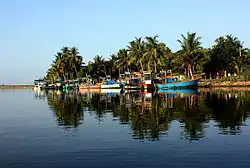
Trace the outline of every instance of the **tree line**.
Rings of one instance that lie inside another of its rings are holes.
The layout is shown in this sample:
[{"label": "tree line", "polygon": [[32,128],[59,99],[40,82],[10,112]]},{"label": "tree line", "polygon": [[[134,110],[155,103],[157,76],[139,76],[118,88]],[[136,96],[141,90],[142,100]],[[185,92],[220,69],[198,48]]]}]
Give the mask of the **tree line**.
[{"label": "tree line", "polygon": [[115,53],[110,55],[108,59],[106,59],[100,55],[96,55],[93,60],[86,63],[83,62],[83,58],[76,47],[64,47],[56,54],[50,69],[47,71],[46,78],[48,80],[54,81],[59,78],[64,79],[73,79],[85,77],[90,77],[96,79],[109,75],[113,78],[118,78],[120,74],[129,71],[131,72],[136,71],[151,71],[155,74],[162,70],[166,70],[170,69],[177,74],[183,74],[186,70],[190,70],[195,74],[205,74],[207,77],[214,78],[220,73],[225,74],[223,72],[234,73],[243,78],[249,75],[250,53],[250,49],[243,46],[243,42],[233,35],[228,35],[219,37],[213,42],[215,42],[213,46],[209,48],[204,48],[202,45],[202,38],[195,33],[187,32],[186,36],[182,34],[180,39],[176,40],[180,44],[180,48],[178,51],[174,52],[163,42],[159,40],[159,35],[153,36],[137,37],[128,43],[126,47],[120,49]]}]

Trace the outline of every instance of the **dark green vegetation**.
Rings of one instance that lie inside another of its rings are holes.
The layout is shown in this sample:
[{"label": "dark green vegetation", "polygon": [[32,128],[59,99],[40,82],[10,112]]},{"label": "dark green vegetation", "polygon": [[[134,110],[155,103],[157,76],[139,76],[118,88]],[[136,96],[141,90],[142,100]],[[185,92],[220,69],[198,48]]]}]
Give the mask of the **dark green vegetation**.
[{"label": "dark green vegetation", "polygon": [[225,71],[231,73],[235,73],[243,78],[250,75],[249,69],[250,57],[250,50],[244,47],[242,42],[237,38],[231,35],[227,35],[223,37],[219,37],[215,40],[215,44],[210,48],[204,48],[202,45],[202,38],[196,35],[196,33],[187,33],[186,36],[181,34],[181,39],[177,40],[180,45],[180,50],[173,52],[167,45],[159,40],[158,36],[141,38],[136,38],[132,41],[124,48],[118,50],[115,54],[111,54],[108,59],[104,59],[104,56],[96,55],[93,60],[87,63],[83,63],[83,58],[79,53],[78,49],[74,47],[72,48],[65,47],[61,49],[61,51],[56,54],[53,63],[47,73],[46,79],[54,81],[58,78],[71,79],[79,78],[88,76],[96,79],[110,74],[113,77],[117,77],[126,71],[139,71],[150,70],[155,73],[163,70],[172,69],[173,72],[179,74],[183,74],[185,67],[191,69],[193,73],[198,74],[205,73],[207,77],[214,78],[216,77],[217,72],[221,72],[223,77]]},{"label": "dark green vegetation", "polygon": [[[66,129],[70,129],[75,128],[84,123],[84,114],[88,113],[95,116],[97,122],[103,122],[109,113],[117,123],[129,125],[131,129],[133,138],[137,139],[158,140],[163,136],[167,135],[171,128],[171,123],[178,121],[180,124],[181,133],[179,138],[191,140],[198,140],[206,136],[205,130],[209,125],[218,129],[219,133],[225,135],[233,135],[240,134],[242,130],[241,130],[250,115],[249,111],[250,103],[250,92],[242,91],[237,91],[225,92],[202,92],[200,96],[192,95],[186,95],[182,96],[178,95],[174,96],[170,94],[160,95],[156,94],[150,99],[139,93],[128,94],[124,95],[112,94],[87,93],[83,95],[63,93],[57,96],[55,92],[47,92],[42,99],[47,99],[49,106],[54,113],[59,126],[61,126]],[[212,120],[215,124],[209,124]]]}]

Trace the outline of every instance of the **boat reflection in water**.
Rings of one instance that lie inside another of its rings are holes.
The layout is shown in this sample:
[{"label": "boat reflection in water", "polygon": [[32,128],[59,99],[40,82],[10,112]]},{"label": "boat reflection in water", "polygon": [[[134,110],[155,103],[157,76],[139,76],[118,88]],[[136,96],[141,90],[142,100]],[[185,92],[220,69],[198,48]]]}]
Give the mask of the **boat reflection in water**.
[{"label": "boat reflection in water", "polygon": [[112,115],[112,119],[121,124],[130,125],[133,138],[138,139],[157,140],[167,136],[170,131],[179,131],[181,139],[195,140],[199,140],[205,137],[205,130],[215,126],[219,134],[230,135],[240,134],[242,125],[243,126],[249,115],[250,99],[250,92],[238,91],[230,92],[215,92],[209,91],[201,92],[194,90],[184,89],[186,90],[158,90],[158,92],[150,92],[130,91],[122,92],[119,90],[113,90],[109,93],[108,90],[96,92],[74,92],[70,93],[58,92],[45,92],[49,107],[53,112],[56,118],[58,125],[64,128],[75,128],[83,124],[84,118],[84,113],[89,113],[97,119],[96,121],[100,123]]}]

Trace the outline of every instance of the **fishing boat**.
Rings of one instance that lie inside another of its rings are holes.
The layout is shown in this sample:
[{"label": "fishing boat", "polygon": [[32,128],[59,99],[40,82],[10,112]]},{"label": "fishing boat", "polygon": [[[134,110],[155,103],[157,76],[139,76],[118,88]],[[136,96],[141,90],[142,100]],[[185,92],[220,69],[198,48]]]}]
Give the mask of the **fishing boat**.
[{"label": "fishing boat", "polygon": [[121,91],[120,87],[119,89],[101,89],[100,93],[120,93]]},{"label": "fishing boat", "polygon": [[157,89],[161,89],[162,91],[162,89],[175,88],[187,88],[194,87],[198,87],[198,84],[200,80],[200,78],[191,80],[183,81],[171,81],[167,83],[157,84]]},{"label": "fishing boat", "polygon": [[80,84],[79,86],[79,90],[88,90],[89,86],[88,85]]},{"label": "fishing boat", "polygon": [[34,80],[34,84],[33,88],[36,89],[44,89],[45,88],[45,84],[46,84],[44,80],[42,79],[36,79],[38,80]]},{"label": "fishing boat", "polygon": [[56,89],[56,84],[52,83],[48,84],[45,84],[45,89]]},{"label": "fishing boat", "polygon": [[82,94],[87,93],[100,93],[101,91],[101,89],[100,88],[94,89],[88,89],[90,88],[86,89],[80,89],[80,87],[78,93]]},{"label": "fishing boat", "polygon": [[201,78],[193,79],[179,80],[178,77],[174,77],[173,78],[172,73],[173,72],[169,71],[168,72],[169,75],[165,75],[164,79],[163,77],[163,82],[158,84],[156,84],[158,90],[162,90],[172,88],[194,88],[198,87],[198,84]]},{"label": "fishing boat", "polygon": [[143,71],[143,79],[142,88],[145,90],[150,90],[155,89],[155,87],[152,79],[152,75],[150,71]]},{"label": "fishing boat", "polygon": [[94,90],[98,89],[102,89],[101,88],[100,84],[93,84],[90,82],[86,84],[80,84],[79,86],[79,90],[93,90],[94,88]]},{"label": "fishing boat", "polygon": [[79,82],[77,78],[76,80],[66,80],[62,83],[64,83],[63,86],[64,91],[65,90],[78,89],[79,88],[78,85]]},{"label": "fishing boat", "polygon": [[138,79],[130,79],[125,85],[124,89],[127,90],[140,90],[142,87],[141,81]]},{"label": "fishing boat", "polygon": [[105,83],[101,85],[101,89],[120,89],[120,84],[119,84],[115,82],[111,81],[109,82],[105,82]]},{"label": "fishing boat", "polygon": [[120,84],[116,82],[113,80],[112,81],[110,76],[106,76],[106,78],[104,79],[107,79],[103,82],[104,83],[100,85],[101,89],[120,89]]},{"label": "fishing boat", "polygon": [[139,72],[134,72],[130,74],[131,73],[127,72],[124,74],[127,75],[127,79],[126,76],[124,80],[126,82],[121,82],[120,87],[122,88],[120,89],[129,90],[140,90],[142,87],[142,83],[140,77],[141,79],[141,73]]}]

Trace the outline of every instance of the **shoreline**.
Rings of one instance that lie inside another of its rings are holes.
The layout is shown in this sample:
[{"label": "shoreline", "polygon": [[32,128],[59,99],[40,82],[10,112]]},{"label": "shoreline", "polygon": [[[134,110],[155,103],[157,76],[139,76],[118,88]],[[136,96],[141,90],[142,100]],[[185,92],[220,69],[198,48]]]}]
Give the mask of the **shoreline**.
[{"label": "shoreline", "polygon": [[20,89],[33,88],[33,85],[0,85],[0,89]]},{"label": "shoreline", "polygon": [[220,88],[227,87],[225,88],[236,87],[243,87],[245,88],[250,87],[250,81],[222,81],[224,82],[218,81],[201,81],[203,82],[199,82],[199,88]]},{"label": "shoreline", "polygon": [[[209,89],[224,90],[221,88],[225,88],[229,89],[234,90],[238,88],[238,90],[250,90],[250,81],[200,81],[198,87],[200,89]],[[12,84],[14,85],[0,85],[0,89],[18,89],[33,88],[33,85],[18,85]]]}]

